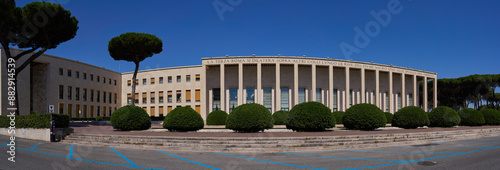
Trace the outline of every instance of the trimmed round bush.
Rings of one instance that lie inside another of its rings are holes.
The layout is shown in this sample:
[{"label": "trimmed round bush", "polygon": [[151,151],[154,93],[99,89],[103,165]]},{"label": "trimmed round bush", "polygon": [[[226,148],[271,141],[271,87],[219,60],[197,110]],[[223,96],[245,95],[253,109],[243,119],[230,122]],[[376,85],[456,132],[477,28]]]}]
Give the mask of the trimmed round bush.
[{"label": "trimmed round bush", "polygon": [[392,126],[397,127],[408,129],[414,129],[419,127],[428,126],[430,123],[430,121],[427,114],[424,110],[419,107],[413,106],[408,106],[406,107],[401,109],[395,113],[392,119]]},{"label": "trimmed round bush", "polygon": [[287,119],[286,125],[287,129],[291,129],[295,131],[323,131],[327,128],[331,128],[335,126],[336,121],[330,109],[321,103],[317,102],[307,102],[296,105],[292,108],[289,115]]},{"label": "trimmed round bush", "polygon": [[392,123],[392,120],[394,115],[392,113],[388,112],[384,112],[384,114],[386,118],[386,124]]},{"label": "trimmed round bush", "polygon": [[207,117],[207,125],[225,125],[228,115],[225,111],[219,110],[215,111],[212,111]]},{"label": "trimmed round bush", "polygon": [[481,112],[483,114],[485,121],[485,125],[500,125],[500,111],[492,109],[482,109]]},{"label": "trimmed round bush", "polygon": [[429,113],[430,127],[450,127],[455,126],[459,124],[461,120],[460,117],[456,111],[449,107],[445,106],[440,106],[436,108],[435,108]]},{"label": "trimmed round bush", "polygon": [[273,127],[273,119],[271,114],[267,108],[262,105],[254,103],[249,104],[244,104],[237,107],[229,114],[226,123],[226,128],[238,132],[255,132],[264,131],[264,129],[269,129]]},{"label": "trimmed round bush", "polygon": [[168,113],[166,116],[163,122],[163,128],[167,129],[170,131],[178,132],[189,131],[196,131],[203,128],[204,126],[204,122],[200,114],[199,114],[194,110],[190,107],[178,107]]},{"label": "trimmed round bush", "polygon": [[150,117],[145,110],[140,107],[132,105],[129,105],[122,107],[113,112],[113,113],[110,119],[110,122],[114,129],[123,130],[145,130],[150,128],[151,126],[151,119]]},{"label": "trimmed round bush", "polygon": [[345,112],[341,111],[335,111],[331,113],[334,115],[336,122],[336,124],[342,124],[342,119],[345,114]]},{"label": "trimmed round bush", "polygon": [[273,117],[274,125],[285,125],[286,120],[289,115],[290,112],[288,111],[281,110],[276,112],[271,116]]},{"label": "trimmed round bush", "polygon": [[348,129],[371,130],[373,130],[380,127],[384,127],[386,124],[386,118],[383,112],[376,106],[372,104],[358,104],[353,106],[346,110],[345,114],[342,121],[344,126]]},{"label": "trimmed round bush", "polygon": [[469,126],[480,126],[484,124],[485,124],[485,119],[483,115],[480,111],[470,108],[465,108],[461,110],[458,113],[461,119],[460,125]]}]

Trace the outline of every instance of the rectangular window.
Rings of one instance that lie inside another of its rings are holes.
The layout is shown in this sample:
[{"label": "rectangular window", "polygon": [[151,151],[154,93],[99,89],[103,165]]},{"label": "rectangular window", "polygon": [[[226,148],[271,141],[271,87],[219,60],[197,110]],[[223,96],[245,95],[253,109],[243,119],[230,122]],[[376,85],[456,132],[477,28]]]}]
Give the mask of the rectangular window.
[{"label": "rectangular window", "polygon": [[350,90],[348,96],[349,94],[349,106],[352,106],[353,104],[353,94],[352,96],[353,90]]},{"label": "rectangular window", "polygon": [[90,117],[94,117],[94,107],[92,104],[90,107]]},{"label": "rectangular window", "polygon": [[321,89],[322,88],[316,88],[316,102],[320,102],[321,103],[322,102]]},{"label": "rectangular window", "polygon": [[[104,76],[103,78],[103,82],[105,85],[106,81],[106,78]],[[104,114],[104,113],[103,112],[103,114]]]},{"label": "rectangular window", "polygon": [[172,83],[172,77],[170,76],[168,76],[168,83]]},{"label": "rectangular window", "polygon": [[106,108],[107,107],[103,106],[103,116],[106,116]]},{"label": "rectangular window", "polygon": [[63,68],[59,68],[59,75],[63,75]]},{"label": "rectangular window", "polygon": [[190,82],[191,78],[191,76],[190,75],[186,75],[186,82]]},{"label": "rectangular window", "polygon": [[79,93],[80,89],[81,88],[77,87],[75,89],[75,100],[77,100],[78,102],[79,98]]},{"label": "rectangular window", "polygon": [[87,101],[87,90],[85,87],[83,90],[83,101]]},{"label": "rectangular window", "polygon": [[200,114],[201,110],[201,106],[199,105],[195,105],[195,111]]},{"label": "rectangular window", "polygon": [[95,92],[97,93],[97,102],[100,102],[100,91]]},{"label": "rectangular window", "polygon": [[200,93],[200,89],[196,89],[195,92],[195,101],[198,102],[199,102],[201,97],[199,96],[201,96]]},{"label": "rectangular window", "polygon": [[177,76],[177,82],[181,82],[181,76]]},{"label": "rectangular window", "polygon": [[338,111],[338,100],[337,95],[338,97],[338,91],[337,89],[333,89],[333,111]]},{"label": "rectangular window", "polygon": [[191,90],[186,90],[186,102],[191,102]]},{"label": "rectangular window", "polygon": [[76,104],[75,106],[75,110],[76,116],[74,117],[80,117],[80,113],[79,115],[80,111],[80,105]]},{"label": "rectangular window", "polygon": [[90,94],[90,101],[93,102],[94,100],[94,91],[95,90],[91,89]]},{"label": "rectangular window", "polygon": [[97,116],[100,116],[100,106],[97,106]]},{"label": "rectangular window", "polygon": [[88,117],[87,112],[87,105],[83,105],[83,110],[82,114],[83,112],[83,117]]},{"label": "rectangular window", "polygon": [[128,105],[132,104],[132,100],[131,95],[130,93],[127,93],[127,104],[130,104]]},{"label": "rectangular window", "polygon": [[181,90],[177,90],[176,93],[176,102],[178,103],[182,103],[182,99]]},{"label": "rectangular window", "polygon": [[159,91],[159,102],[160,104],[164,103],[164,99],[163,96],[163,94],[164,96],[163,91]]},{"label": "rectangular window", "polygon": [[159,116],[162,117],[163,117],[164,111],[164,106],[159,106]]},{"label": "rectangular window", "polygon": [[163,84],[163,77],[159,77],[159,83],[162,84]]},{"label": "rectangular window", "polygon": [[172,106],[168,106],[167,109],[167,114],[171,112],[172,110]]},{"label": "rectangular window", "polygon": [[111,105],[112,101],[112,94],[113,93],[109,92],[108,99],[108,100]]},{"label": "rectangular window", "polygon": [[212,105],[213,103],[212,110],[212,111],[221,110],[220,95],[220,88],[214,88],[212,89],[213,93],[212,96],[213,100]]},{"label": "rectangular window", "polygon": [[[108,79],[108,84],[112,85],[111,84],[111,78]],[[110,110],[111,110],[111,109],[110,108]]]},{"label": "rectangular window", "polygon": [[68,104],[68,115],[69,117],[73,117],[72,114],[72,104]]},{"label": "rectangular window", "polygon": [[71,77],[71,70],[68,70],[67,72],[67,76],[70,77]]},{"label": "rectangular window", "polygon": [[272,111],[272,88],[263,88],[263,104],[271,113]]},{"label": "rectangular window", "polygon": [[93,74],[90,74],[90,80],[93,81],[94,77],[93,78]]},{"label": "rectangular window", "polygon": [[281,110],[288,111],[289,109],[289,88],[281,88]]},{"label": "rectangular window", "polygon": [[150,78],[150,82],[151,84],[155,84],[155,78]]},{"label": "rectangular window", "polygon": [[172,100],[173,97],[172,96],[172,91],[168,91],[167,94],[167,101],[168,103],[172,103],[173,98]]},{"label": "rectangular window", "polygon": [[200,74],[196,74],[195,77],[196,81],[200,81]]},{"label": "rectangular window", "polygon": [[109,116],[111,116],[112,112],[112,108],[110,107],[109,106],[108,115]]},{"label": "rectangular window", "polygon": [[236,88],[229,88],[229,113],[233,111],[238,105],[238,89]]},{"label": "rectangular window", "polygon": [[147,94],[148,93],[144,92],[142,94],[142,102],[143,104],[147,104]]},{"label": "rectangular window", "polygon": [[142,83],[143,81],[143,85],[146,85],[147,84],[147,80],[145,79],[143,79]]},{"label": "rectangular window", "polygon": [[75,73],[75,77],[78,78],[79,78],[79,71],[76,71]]},{"label": "rectangular window", "polygon": [[100,76],[97,76],[96,80],[97,78],[97,82],[100,82]]},{"label": "rectangular window", "polygon": [[131,86],[131,80],[127,80],[127,86]]},{"label": "rectangular window", "polygon": [[63,103],[59,103],[59,114],[64,114],[64,104]]},{"label": "rectangular window", "polygon": [[413,95],[411,94],[409,94],[409,101],[408,105],[411,106],[413,106]]},{"label": "rectangular window", "polygon": [[375,96],[375,91],[373,91],[372,94],[372,104],[373,104],[377,105],[375,101],[376,101]]},{"label": "rectangular window", "polygon": [[401,93],[396,94],[398,95],[397,101],[398,103],[398,110],[401,109],[401,103],[402,105],[401,100],[402,100]]},{"label": "rectangular window", "polygon": [[114,104],[117,104],[117,93],[114,93]]},{"label": "rectangular window", "polygon": [[150,111],[150,116],[155,116],[155,106],[151,106]]},{"label": "rectangular window", "polygon": [[306,98],[305,93],[305,88],[298,88],[298,104],[306,102],[305,101],[305,96]]},{"label": "rectangular window", "polygon": [[253,88],[246,88],[246,103],[255,103],[255,89]]},{"label": "rectangular window", "polygon": [[389,112],[389,95],[387,91],[385,94],[386,101],[385,104],[386,108],[385,106],[386,109],[386,112]]},{"label": "rectangular window", "polygon": [[83,74],[83,79],[86,79],[86,75],[88,74],[84,73]]},{"label": "rectangular window", "polygon": [[59,85],[59,99],[63,99],[64,93],[63,95],[64,90],[64,86],[63,85]]},{"label": "rectangular window", "polygon": [[114,84],[116,87],[117,83],[117,80],[114,80]]},{"label": "rectangular window", "polygon": [[150,92],[150,102],[151,104],[155,104],[155,92]]},{"label": "rectangular window", "polygon": [[72,87],[70,86],[68,86],[68,100],[71,100],[72,94]]},{"label": "rectangular window", "polygon": [[103,95],[103,103],[106,103],[106,96],[107,98],[106,93],[104,90]]},{"label": "rectangular window", "polygon": [[135,93],[135,99],[134,103],[137,104],[139,103],[139,93]]},{"label": "rectangular window", "polygon": [[139,83],[138,79],[135,79],[135,84],[136,86],[140,84]]}]

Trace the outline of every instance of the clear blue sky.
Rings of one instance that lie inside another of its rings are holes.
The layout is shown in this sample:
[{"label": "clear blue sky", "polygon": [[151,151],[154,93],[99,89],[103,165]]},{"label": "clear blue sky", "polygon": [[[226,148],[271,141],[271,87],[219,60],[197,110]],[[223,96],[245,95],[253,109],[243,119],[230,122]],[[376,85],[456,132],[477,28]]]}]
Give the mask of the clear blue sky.
[{"label": "clear blue sky", "polygon": [[[376,30],[372,21],[377,21],[370,12],[388,11],[389,0],[318,0],[312,1],[300,0],[231,0],[237,3],[230,4],[227,0],[170,0],[150,0],[146,1],[128,0],[114,1],[96,0],[57,0],[79,20],[79,29],[75,38],[45,53],[71,59],[121,72],[133,71],[134,67],[133,63],[112,60],[107,50],[108,40],[125,32],[142,32],[154,34],[164,41],[163,52],[143,61],[140,70],[176,66],[201,65],[201,58],[231,55],[264,55],[303,56],[326,58],[348,59],[421,69],[438,73],[438,78],[452,78],[475,74],[500,74],[500,1],[490,0],[473,1],[457,0],[401,0],[396,12],[391,14],[390,22]],[[340,47],[341,42],[357,47],[354,41],[357,34],[353,28],[357,27],[365,33],[365,25],[371,26],[370,42],[358,43],[358,52],[351,55],[345,55]],[[213,2],[219,2],[219,8],[232,9],[222,13],[223,19],[218,14]],[[23,6],[30,1],[18,1],[17,6]]]}]

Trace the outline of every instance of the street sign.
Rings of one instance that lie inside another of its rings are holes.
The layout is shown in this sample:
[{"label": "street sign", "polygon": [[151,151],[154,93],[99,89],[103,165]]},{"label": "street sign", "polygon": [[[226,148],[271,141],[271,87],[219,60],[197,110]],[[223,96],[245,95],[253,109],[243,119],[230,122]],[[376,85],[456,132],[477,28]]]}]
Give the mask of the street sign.
[{"label": "street sign", "polygon": [[48,105],[48,112],[50,113],[54,113],[54,105]]}]

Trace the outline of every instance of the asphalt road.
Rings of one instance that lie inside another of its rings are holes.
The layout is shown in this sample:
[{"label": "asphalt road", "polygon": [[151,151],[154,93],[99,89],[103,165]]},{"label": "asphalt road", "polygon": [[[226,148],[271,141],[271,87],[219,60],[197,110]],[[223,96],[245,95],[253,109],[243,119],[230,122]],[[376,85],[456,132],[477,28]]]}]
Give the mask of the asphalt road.
[{"label": "asphalt road", "polygon": [[74,169],[87,169],[91,170],[102,169],[118,170],[129,169],[239,169],[366,169],[475,169],[479,170],[494,169],[500,169],[500,136],[479,139],[463,140],[458,141],[409,146],[398,146],[378,148],[372,148],[349,150],[334,150],[330,151],[265,153],[257,152],[188,152],[132,149],[76,145],[60,143],[47,143],[22,139],[16,141],[16,153],[15,162],[7,161],[10,156],[7,152],[10,148],[5,145],[9,142],[7,136],[0,136],[0,170],[51,169],[61,170]]}]

